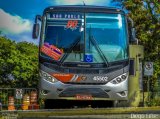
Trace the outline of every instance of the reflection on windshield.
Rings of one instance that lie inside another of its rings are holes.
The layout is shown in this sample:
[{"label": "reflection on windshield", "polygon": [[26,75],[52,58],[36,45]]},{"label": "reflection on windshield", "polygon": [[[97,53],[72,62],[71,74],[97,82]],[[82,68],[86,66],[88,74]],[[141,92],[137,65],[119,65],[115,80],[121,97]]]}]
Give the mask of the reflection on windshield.
[{"label": "reflection on windshield", "polygon": [[91,53],[92,54],[94,58],[94,62],[104,62],[103,58],[100,55],[96,49],[89,41],[90,34],[92,34],[96,40],[97,43],[102,52],[109,62],[117,61],[127,59],[128,57],[126,53],[127,47],[127,37],[125,25],[125,20],[123,16],[119,14],[100,14],[90,13],[86,15],[86,20],[87,24],[86,25],[87,41],[86,45],[87,53]]},{"label": "reflection on windshield", "polygon": [[[58,14],[50,13],[52,14],[47,14],[46,28],[45,33],[45,37],[44,42],[41,49],[42,54],[46,56],[47,57],[52,58],[52,59],[57,61],[62,62],[67,58],[70,53],[74,51],[79,53],[82,52],[80,47],[80,41],[82,38],[83,33],[82,24],[83,24],[82,15],[79,13],[72,13],[68,14],[64,13],[56,13]],[[55,48],[53,49],[48,49],[45,44],[47,44],[53,47]],[[61,51],[61,54],[57,53],[57,51]],[[78,58],[77,61],[80,61]]]},{"label": "reflection on windshield", "polygon": [[[41,49],[41,54],[45,56],[61,63],[65,62],[80,63],[78,62],[85,63],[107,63],[126,59],[128,58],[127,49],[127,39],[125,21],[125,17],[119,14],[90,13],[86,13],[84,18],[84,14],[75,12],[76,13],[65,13],[61,12],[56,14],[51,13],[47,15],[44,40]],[[86,21],[86,23],[83,22]]]}]

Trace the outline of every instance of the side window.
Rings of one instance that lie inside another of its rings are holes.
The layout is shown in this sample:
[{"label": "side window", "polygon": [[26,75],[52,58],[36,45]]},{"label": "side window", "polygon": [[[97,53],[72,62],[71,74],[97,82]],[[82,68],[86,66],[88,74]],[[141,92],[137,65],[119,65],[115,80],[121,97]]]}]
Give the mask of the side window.
[{"label": "side window", "polygon": [[129,75],[130,75],[134,76],[135,74],[135,59],[130,59],[130,64],[129,71]]}]

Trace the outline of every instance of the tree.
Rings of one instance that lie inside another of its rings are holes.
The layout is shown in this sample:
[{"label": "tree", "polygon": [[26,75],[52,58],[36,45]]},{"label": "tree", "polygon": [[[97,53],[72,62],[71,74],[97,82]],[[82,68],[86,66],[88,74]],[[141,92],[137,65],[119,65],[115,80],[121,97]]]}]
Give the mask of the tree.
[{"label": "tree", "polygon": [[136,31],[136,36],[139,40],[140,44],[142,44],[144,47],[145,57],[145,61],[153,61],[154,63],[154,75],[151,80],[152,83],[156,85],[156,82],[158,78],[159,75],[160,77],[160,59],[159,61],[160,55],[160,20],[158,16],[160,13],[160,5],[158,2],[158,0],[128,0],[124,2],[124,4],[126,8],[129,12],[128,16],[132,18],[134,22]]},{"label": "tree", "polygon": [[4,38],[6,37],[0,37],[0,43],[1,41],[0,46],[0,80],[1,78],[0,83],[2,88],[4,85],[7,85],[11,84],[11,80],[8,80],[10,75],[8,74],[11,74],[11,70],[13,66],[11,66],[13,65],[9,63],[8,60],[10,58],[11,54],[15,54],[16,53],[15,48],[16,50],[15,43],[10,41],[11,40]]},{"label": "tree", "polygon": [[17,80],[19,82],[23,81],[23,86],[28,87],[33,87],[37,86],[38,82],[38,47],[33,44],[26,42],[20,42],[16,44],[16,47],[19,52],[17,59],[18,58],[20,59],[15,63],[17,63],[12,72],[12,73]]},{"label": "tree", "polygon": [[0,36],[0,68],[0,83],[1,87],[37,87],[38,81],[38,47],[33,44],[25,42],[23,42],[15,43],[15,42],[8,39],[6,37]]}]

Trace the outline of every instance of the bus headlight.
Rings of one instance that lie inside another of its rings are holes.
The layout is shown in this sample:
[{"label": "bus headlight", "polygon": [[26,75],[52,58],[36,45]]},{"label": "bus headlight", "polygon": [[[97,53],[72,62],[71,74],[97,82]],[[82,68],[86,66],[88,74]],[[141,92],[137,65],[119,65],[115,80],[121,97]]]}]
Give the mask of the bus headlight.
[{"label": "bus headlight", "polygon": [[58,81],[49,74],[43,71],[40,71],[40,76],[44,79],[52,83],[54,83]]},{"label": "bus headlight", "polygon": [[128,73],[125,73],[117,77],[110,81],[112,84],[118,84],[122,82],[128,78]]}]

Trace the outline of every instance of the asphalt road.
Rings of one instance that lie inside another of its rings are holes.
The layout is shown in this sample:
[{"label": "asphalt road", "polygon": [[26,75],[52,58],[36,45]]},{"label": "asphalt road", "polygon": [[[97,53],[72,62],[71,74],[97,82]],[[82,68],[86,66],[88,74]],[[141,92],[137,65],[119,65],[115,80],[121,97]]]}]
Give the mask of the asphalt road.
[{"label": "asphalt road", "polygon": [[[124,114],[126,115],[92,115],[78,116],[52,116],[46,118],[48,119],[130,119],[130,115]],[[31,118],[34,119],[47,119],[45,118]],[[30,118],[22,118],[25,119],[32,119]]]},{"label": "asphalt road", "polygon": [[17,111],[1,111],[0,114],[0,119],[160,119],[160,107],[148,108],[142,108],[136,107],[138,108],[120,108],[100,109],[70,109],[52,110],[39,110]]},{"label": "asphalt road", "polygon": [[21,118],[24,119],[160,119],[160,113],[158,114],[153,114],[149,113],[151,114],[115,114],[99,115],[92,115],[78,116],[79,115],[75,116],[50,116],[46,118],[47,117],[39,118],[40,117],[34,118]]}]

